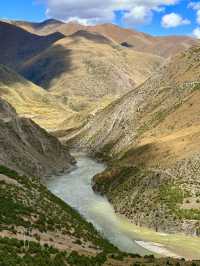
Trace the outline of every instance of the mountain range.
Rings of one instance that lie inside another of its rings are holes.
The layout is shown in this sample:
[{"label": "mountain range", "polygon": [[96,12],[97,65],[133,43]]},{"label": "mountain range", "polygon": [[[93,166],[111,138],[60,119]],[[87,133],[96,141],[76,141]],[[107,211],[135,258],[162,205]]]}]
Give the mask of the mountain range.
[{"label": "mountain range", "polygon": [[[36,34],[41,35],[47,35],[55,32],[59,32],[67,36],[68,36],[80,30],[85,30],[89,32],[95,32],[100,34],[120,44],[128,44],[135,50],[155,54],[164,57],[168,57],[182,50],[188,48],[197,41],[192,38],[185,36],[180,36],[154,37],[150,35],[139,32],[132,29],[125,29],[113,24],[102,24],[94,26],[85,26],[75,22],[64,23],[53,19],[51,19],[41,23],[32,23],[20,21],[6,21],[8,22]],[[173,44],[176,43],[176,45]]]},{"label": "mountain range", "polygon": [[[41,255],[41,243],[46,244],[46,237],[53,242],[55,250],[48,250],[50,262],[55,256],[63,260],[61,265],[105,265],[132,265],[134,257],[121,252],[101,237],[97,231],[71,208],[53,195],[45,188],[40,179],[71,169],[75,166],[76,160],[70,154],[70,149],[81,151],[107,164],[106,170],[93,178],[93,190],[108,198],[117,213],[127,218],[136,225],[144,226],[163,233],[181,233],[200,237],[200,125],[199,121],[200,111],[199,101],[200,93],[200,44],[198,40],[187,36],[172,36],[156,37],[129,29],[125,29],[113,24],[104,24],[92,26],[85,26],[74,22],[66,23],[53,19],[38,23],[2,20],[0,26],[0,71],[0,174],[2,206],[6,206],[0,214],[4,222],[0,235],[0,246],[12,246],[12,257],[18,247],[18,254],[22,254],[23,228],[30,222],[29,226],[34,227],[34,234],[31,238],[33,248]],[[44,201],[44,206],[40,202],[34,212],[30,206],[37,205],[35,194]],[[56,218],[61,213],[67,223],[60,226]],[[66,249],[61,242],[67,239],[71,243]],[[10,206],[13,211],[12,215],[6,210]],[[71,255],[62,254],[63,250],[70,253]],[[141,263],[145,259],[137,257]],[[173,259],[171,263],[180,263]],[[48,213],[44,219],[46,209]],[[35,247],[35,241],[39,246]],[[8,236],[14,240],[10,241]]]}]

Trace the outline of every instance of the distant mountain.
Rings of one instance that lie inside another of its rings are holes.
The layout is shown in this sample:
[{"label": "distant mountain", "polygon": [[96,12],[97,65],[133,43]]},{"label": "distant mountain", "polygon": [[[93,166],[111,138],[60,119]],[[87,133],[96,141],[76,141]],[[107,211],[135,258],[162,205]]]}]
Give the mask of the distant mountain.
[{"label": "distant mountain", "polygon": [[71,35],[56,42],[50,47],[38,55],[25,62],[20,69],[21,74],[33,82],[45,88],[50,91],[55,95],[64,97],[74,111],[87,111],[97,109],[106,105],[115,99],[129,91],[143,82],[153,73],[162,62],[162,58],[154,55],[142,53],[126,49],[102,35],[95,33],[81,30]]},{"label": "distant mountain", "polygon": [[9,66],[13,68],[17,68],[19,64],[26,60],[27,60],[43,51],[48,48],[52,44],[63,37],[62,33],[56,32],[51,34],[47,36],[40,36],[33,34],[18,27],[14,25],[4,22],[0,21],[0,40],[1,38],[0,47],[1,51],[3,51],[0,56],[0,63]]},{"label": "distant mountain", "polygon": [[[67,108],[72,110],[76,113],[82,113],[76,119],[79,124],[96,111],[104,107],[117,98],[140,84],[153,73],[162,62],[162,58],[154,55],[139,53],[133,50],[129,50],[112,40],[99,33],[82,30],[72,32],[72,35],[64,38],[64,35],[60,33],[53,33],[47,36],[40,36],[32,34],[17,26],[17,21],[14,25],[3,22],[0,25],[0,34],[2,40],[0,48],[6,52],[0,55],[0,62],[15,69],[29,80],[51,91],[55,96],[60,98]],[[35,28],[42,28],[51,25],[59,24],[66,25],[53,20],[34,25]],[[71,118],[70,122],[67,115],[66,117],[69,127],[65,121],[65,128],[76,127]]]},{"label": "distant mountain", "polygon": [[99,34],[95,32],[90,32],[86,30],[80,30],[76,32],[69,36],[72,38],[76,38],[80,37],[80,38],[82,37],[90,41],[91,41],[98,43],[107,44],[111,45],[114,43],[109,39],[107,38],[103,35]]},{"label": "distant mountain", "polygon": [[17,22],[10,22],[15,24],[18,26],[28,29],[32,32],[40,35],[44,35],[52,33],[58,31],[62,33],[66,36],[68,36],[80,30],[86,30],[92,32],[96,32],[118,43],[119,44],[124,43],[128,44],[129,48],[133,49],[137,51],[151,53],[161,56],[165,57],[165,58],[173,55],[186,49],[198,41],[188,36],[166,36],[156,37],[131,29],[122,28],[116,25],[112,24],[102,24],[94,26],[87,26],[81,25],[75,22],[65,23],[54,20],[46,21],[42,23],[34,24],[39,26],[31,27],[32,23],[25,23],[30,27],[24,27],[21,23]]},{"label": "distant mountain", "polygon": [[[145,52],[154,54],[165,57],[165,58],[173,55],[188,48],[192,45],[197,42],[195,39],[185,36],[178,36],[160,37],[156,37],[136,31],[132,29],[125,29],[113,24],[104,24],[100,25],[88,27],[87,26],[87,30],[97,32],[111,39],[120,44],[125,42],[133,49],[141,52]],[[59,32],[61,32],[65,34],[64,30]],[[64,24],[61,28],[64,29]]]},{"label": "distant mountain", "polygon": [[55,19],[50,19],[40,22],[33,22],[21,21],[7,20],[3,20],[4,22],[12,24],[32,33],[42,35],[47,35],[56,32],[56,29],[62,25],[62,24],[66,24],[65,23]]},{"label": "distant mountain", "polygon": [[[32,24],[23,22],[27,25],[32,25],[37,33],[50,27],[51,25],[50,35],[46,36],[39,36],[20,29],[22,22],[10,22],[11,24],[2,22],[2,42],[0,46],[6,52],[0,56],[0,62],[15,68],[19,72],[34,83],[47,89],[57,96],[62,98],[63,103],[75,112],[81,113],[82,118],[78,115],[77,120],[84,121],[90,115],[103,108],[117,98],[136,87],[146,80],[157,68],[162,62],[162,58],[151,54],[154,53],[159,54],[159,49],[167,54],[161,56],[167,56],[184,49],[195,42],[192,38],[184,37],[174,37],[158,38],[131,30],[121,28],[115,25],[107,24],[86,27],[75,23],[65,23],[54,20],[49,20],[41,23]],[[68,123],[74,126],[73,122],[67,119]],[[55,33],[55,28],[63,33]],[[9,39],[10,35],[14,37]],[[7,34],[8,31],[13,33]],[[126,42],[126,46],[122,45]]]}]

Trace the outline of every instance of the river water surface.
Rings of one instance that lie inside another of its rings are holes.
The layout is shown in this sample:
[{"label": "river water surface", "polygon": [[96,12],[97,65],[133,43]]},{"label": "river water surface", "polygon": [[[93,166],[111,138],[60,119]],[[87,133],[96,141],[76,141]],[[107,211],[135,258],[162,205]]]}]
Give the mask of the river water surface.
[{"label": "river water surface", "polygon": [[148,254],[147,250],[138,245],[135,241],[134,237],[127,234],[121,229],[121,219],[116,215],[112,206],[107,199],[93,192],[92,187],[91,188],[92,177],[98,173],[102,172],[105,168],[105,165],[85,156],[80,154],[78,156],[76,153],[77,166],[74,170],[58,177],[54,177],[48,178],[47,182],[47,186],[50,191],[54,194],[62,199],[72,207],[76,209],[80,213],[99,230],[104,237],[110,240],[110,242],[117,246],[117,247],[123,251],[134,253],[144,254]]},{"label": "river water surface", "polygon": [[[77,161],[76,167],[69,172],[62,175],[48,178],[46,183],[49,190],[79,212],[85,219],[93,224],[97,230],[101,232],[102,235],[121,250],[132,253],[138,253],[142,255],[148,254],[154,252],[168,256],[175,256],[178,254],[182,256],[187,255],[188,258],[200,258],[200,253],[199,249],[200,243],[200,239],[178,235],[159,234],[149,230],[150,229],[141,229],[136,227],[132,224],[115,213],[113,208],[106,198],[94,193],[91,186],[93,176],[103,171],[106,166],[102,163],[100,163],[90,158],[83,154],[73,154]],[[188,246],[189,242],[192,244]]]}]

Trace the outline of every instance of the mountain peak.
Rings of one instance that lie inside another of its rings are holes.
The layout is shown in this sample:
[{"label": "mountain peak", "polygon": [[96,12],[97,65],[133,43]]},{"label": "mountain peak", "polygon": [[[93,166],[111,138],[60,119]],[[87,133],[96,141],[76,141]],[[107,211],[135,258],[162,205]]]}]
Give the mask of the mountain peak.
[{"label": "mountain peak", "polygon": [[98,42],[96,43],[101,43],[110,44],[111,42],[111,40],[100,34],[96,32],[92,32],[85,30],[80,30],[76,32],[71,35],[70,37],[82,37],[91,41]]},{"label": "mountain peak", "polygon": [[52,24],[61,24],[59,25],[66,24],[64,22],[51,18],[52,19],[48,19],[43,21],[39,23],[38,24],[38,25],[43,26],[49,25]]}]

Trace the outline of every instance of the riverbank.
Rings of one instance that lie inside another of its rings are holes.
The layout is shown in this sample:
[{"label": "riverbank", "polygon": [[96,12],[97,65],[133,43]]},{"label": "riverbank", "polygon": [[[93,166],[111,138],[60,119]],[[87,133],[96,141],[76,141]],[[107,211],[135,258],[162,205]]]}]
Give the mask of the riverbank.
[{"label": "riverbank", "polygon": [[90,222],[95,226],[98,231],[113,244],[123,251],[133,253],[137,253],[141,255],[155,253],[161,256],[184,257],[188,259],[200,259],[200,253],[199,249],[200,245],[200,239],[181,235],[172,235],[157,233],[146,228],[136,226],[126,219],[115,213],[113,208],[106,198],[94,193],[91,186],[93,176],[101,172],[105,169],[106,165],[90,158],[83,154],[77,153],[79,154],[74,154],[77,161],[76,168],[69,173],[66,173],[60,176],[52,177],[47,180],[47,186],[50,190],[52,192],[78,211]]},{"label": "riverbank", "polygon": [[180,258],[182,257],[168,250],[164,245],[157,243],[153,242],[141,241],[136,241],[137,244],[148,250],[152,252],[163,256],[176,258]]},{"label": "riverbank", "polygon": [[136,240],[137,244],[141,245],[142,247],[147,249],[162,256],[170,256],[176,258],[184,258],[188,260],[197,259],[195,260],[200,260],[200,238],[197,237],[187,236],[183,234],[169,234],[160,232],[156,232],[148,228],[142,227],[137,226],[132,223],[126,218],[120,216],[122,228],[121,229],[128,234],[133,236],[137,235],[139,240]]}]

